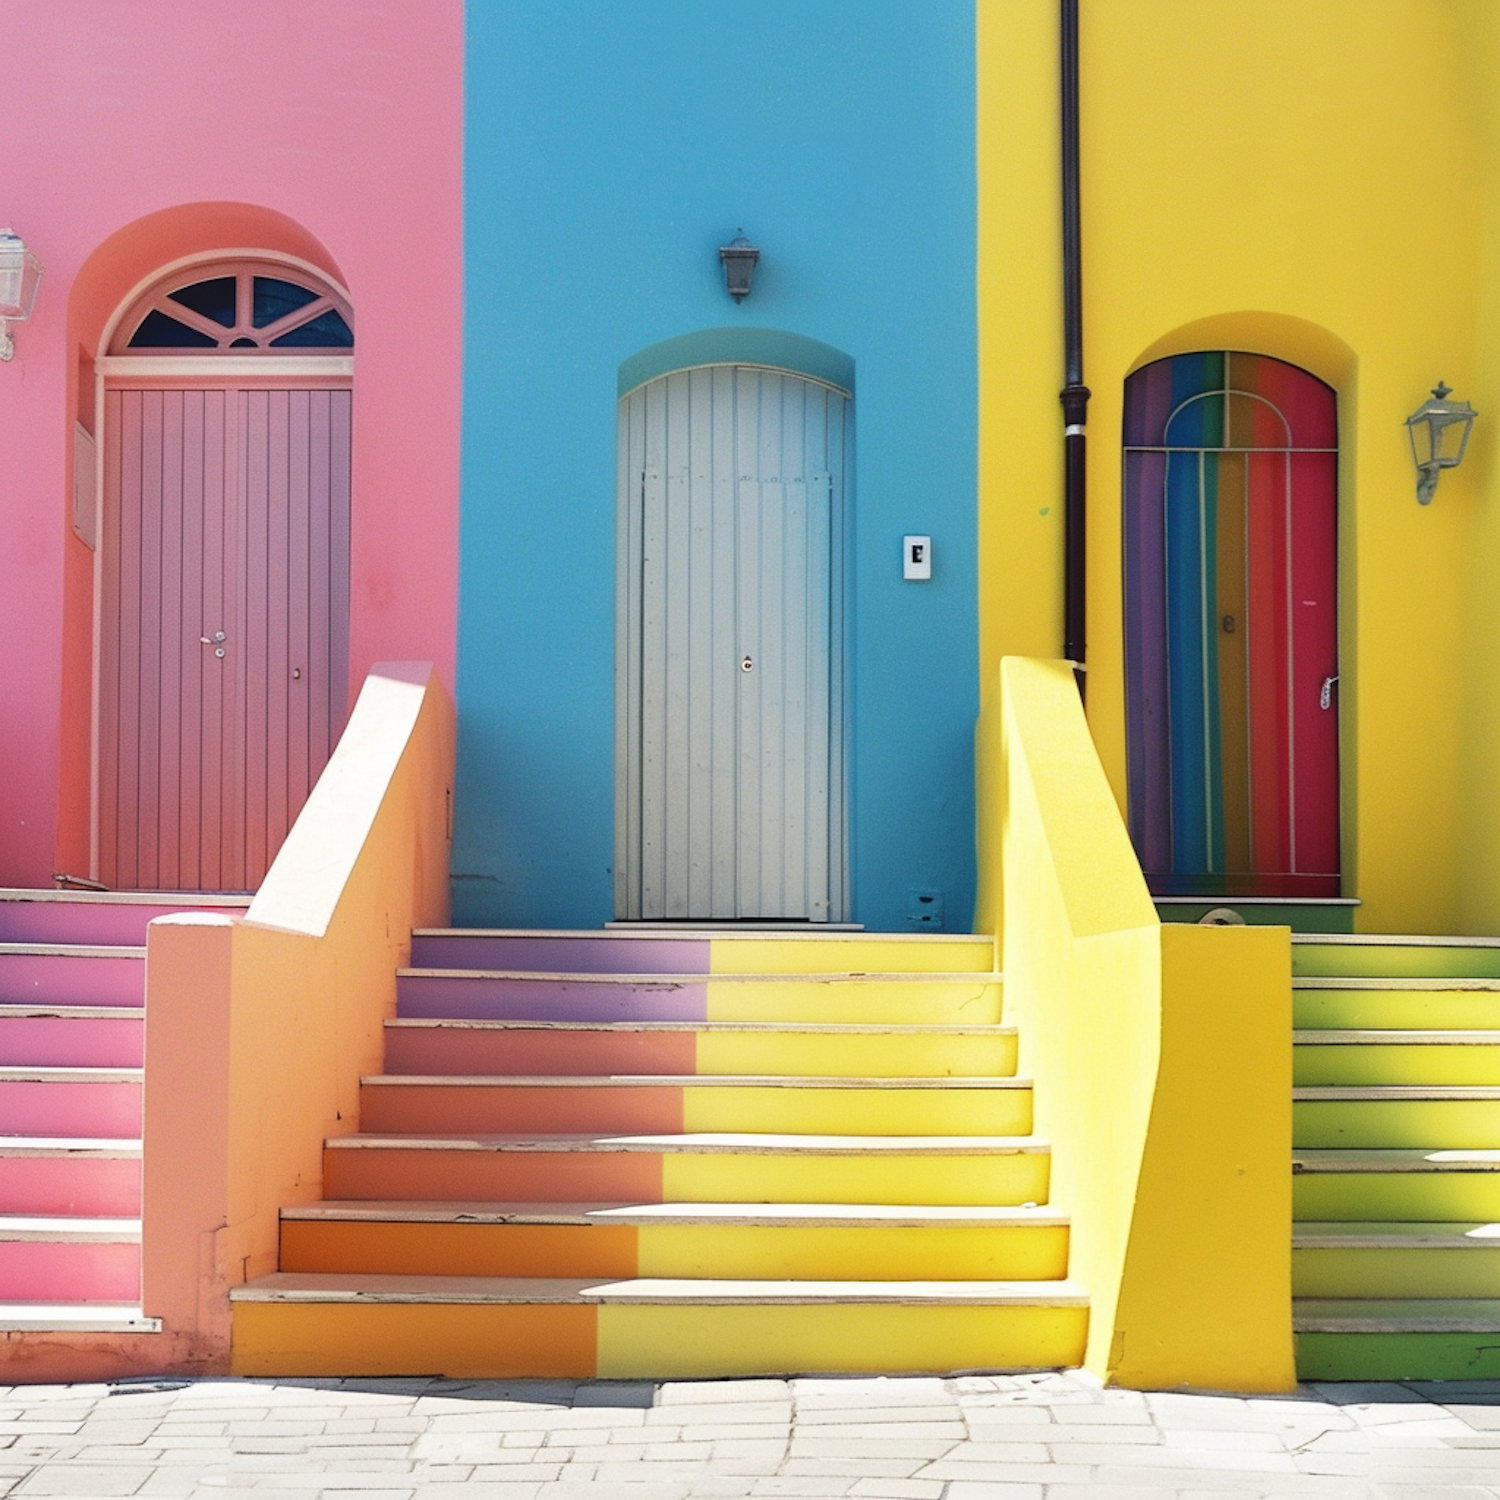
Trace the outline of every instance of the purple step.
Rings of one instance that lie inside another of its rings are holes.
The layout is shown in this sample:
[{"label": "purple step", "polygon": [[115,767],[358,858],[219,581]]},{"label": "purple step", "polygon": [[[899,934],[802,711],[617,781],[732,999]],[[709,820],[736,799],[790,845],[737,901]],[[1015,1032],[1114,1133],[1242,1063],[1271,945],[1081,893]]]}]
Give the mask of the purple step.
[{"label": "purple step", "polygon": [[51,1140],[21,1140],[12,1143],[0,1142],[0,1214],[138,1217],[141,1210],[141,1168],[139,1142],[122,1142],[112,1148],[108,1142],[88,1141],[71,1150]]},{"label": "purple step", "polygon": [[16,1005],[11,1011],[0,1010],[0,1067],[28,1065],[75,1067],[141,1067],[143,1060],[144,1013],[126,1013],[121,1007],[32,1009]]},{"label": "purple step", "polygon": [[140,1247],[138,1242],[0,1240],[0,1301],[87,1301],[133,1303],[140,1299]]},{"label": "purple step", "polygon": [[492,932],[414,932],[410,961],[411,967],[518,971],[555,974],[582,973],[703,974],[710,970],[710,944],[709,940],[620,936],[609,933],[496,933]]},{"label": "purple step", "polygon": [[706,1020],[707,1000],[705,982],[581,981],[507,976],[401,972],[398,978],[398,1017],[414,1019],[469,1019],[567,1021]]},{"label": "purple step", "polygon": [[190,908],[174,902],[143,902],[105,897],[67,899],[48,895],[44,898],[0,897],[0,943],[63,944],[94,946],[144,946],[147,925],[152,919],[187,909],[243,915],[245,904],[231,900],[222,906],[191,903]]},{"label": "purple step", "polygon": [[122,1077],[103,1073],[89,1077],[89,1070],[33,1069],[6,1069],[0,1076],[0,1136],[97,1137],[139,1140],[142,1120],[142,1086],[138,1071],[129,1071]]},{"label": "purple step", "polygon": [[89,952],[0,952],[0,1005],[12,1004],[114,1006],[142,1007],[144,1000],[144,949],[105,948]]}]

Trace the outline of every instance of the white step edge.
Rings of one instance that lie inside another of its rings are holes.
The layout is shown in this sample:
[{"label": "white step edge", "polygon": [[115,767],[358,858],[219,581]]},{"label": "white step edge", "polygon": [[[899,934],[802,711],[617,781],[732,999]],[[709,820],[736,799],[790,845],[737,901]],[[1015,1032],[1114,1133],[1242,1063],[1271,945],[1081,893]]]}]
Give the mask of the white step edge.
[{"label": "white step edge", "polygon": [[386,1029],[503,1031],[580,1032],[611,1034],[654,1033],[680,1034],[729,1033],[847,1036],[852,1035],[966,1037],[991,1038],[1016,1036],[1017,1027],[1001,1024],[816,1023],[806,1022],[704,1020],[700,1021],[582,1021],[527,1019],[394,1018],[384,1021]]},{"label": "white step edge", "polygon": [[590,1226],[605,1222],[644,1225],[718,1225],[784,1227],[907,1227],[1052,1228],[1069,1226],[1069,1217],[1049,1207],[872,1204],[671,1202],[658,1204],[335,1200],[282,1208],[282,1222],[387,1223]]},{"label": "white step edge", "polygon": [[1332,1085],[1326,1086],[1300,1086],[1293,1089],[1293,1102],[1481,1102],[1500,1101],[1500,1087],[1472,1085],[1407,1086],[1385,1085]]},{"label": "white step edge", "polygon": [[17,1302],[0,1302],[0,1332],[115,1333],[161,1333],[163,1324],[160,1319],[145,1316],[139,1306],[98,1303],[57,1303],[21,1301]]},{"label": "white step edge", "polygon": [[170,907],[248,907],[253,897],[245,893],[223,893],[140,891],[96,891],[84,889],[31,888],[0,888],[0,901],[24,904],[91,904],[107,906],[144,905]]},{"label": "white step edge", "polygon": [[599,1134],[515,1134],[460,1135],[354,1134],[326,1139],[325,1150],[451,1150],[481,1152],[645,1152],[817,1156],[1004,1156],[1051,1153],[1050,1144],[1035,1136],[847,1136],[733,1132],[621,1135]]},{"label": "white step edge", "polygon": [[143,1143],[138,1139],[123,1138],[14,1136],[0,1135],[0,1159],[39,1158],[74,1158],[141,1159]]},{"label": "white step edge", "polygon": [[1466,1149],[1427,1150],[1403,1148],[1295,1148],[1293,1155],[1293,1174],[1322,1173],[1407,1173],[1500,1172],[1500,1150]]},{"label": "white step edge", "polygon": [[951,1281],[703,1280],[644,1278],[626,1280],[359,1275],[279,1272],[230,1290],[233,1302],[436,1304],[631,1303],[689,1305],[807,1305],[858,1304],[1050,1306],[1088,1306],[1087,1293],[1074,1281]]},{"label": "white step edge", "polygon": [[[610,1089],[615,1088],[759,1088],[825,1090],[923,1091],[1027,1091],[1033,1087],[1030,1079],[995,1076],[920,1076],[916,1077],[704,1074],[662,1074],[624,1075],[457,1075],[383,1074],[362,1076],[361,1086],[371,1088],[441,1087],[515,1089],[556,1088]],[[4,1080],[6,1071],[0,1068],[0,1081]]]},{"label": "white step edge", "polygon": [[[546,929],[416,928],[412,937],[433,938],[528,938],[548,940],[592,939],[610,941],[649,933],[652,941],[663,939],[688,941],[738,935],[753,939],[760,937],[761,933],[738,930],[734,932],[695,930],[672,925],[647,929],[635,924],[632,928]],[[824,940],[889,943],[913,943],[921,946],[951,944],[994,944],[993,934],[871,932],[862,929],[814,930],[802,927],[776,931],[776,942],[791,938],[812,941]]]},{"label": "white step edge", "polygon": [[1492,992],[1500,991],[1500,977],[1466,976],[1397,978],[1382,976],[1295,976],[1292,982],[1294,990],[1418,993],[1454,991]]},{"label": "white step edge", "polygon": [[1392,947],[1456,948],[1500,948],[1500,937],[1476,935],[1375,934],[1294,933],[1291,940],[1294,945],[1319,946]]},{"label": "white step edge", "polygon": [[1293,1224],[1293,1248],[1308,1250],[1339,1250],[1356,1249],[1401,1250],[1419,1249],[1500,1251],[1500,1224],[1471,1222],[1445,1223],[1393,1221],[1298,1221]]},{"label": "white step edge", "polygon": [[1500,1334],[1500,1299],[1293,1299],[1294,1331],[1301,1333],[1463,1333]]},{"label": "white step edge", "polygon": [[532,983],[625,986],[672,989],[709,984],[839,984],[868,987],[874,984],[897,984],[907,987],[930,984],[953,986],[970,985],[992,986],[1003,982],[1003,976],[995,971],[941,971],[932,973],[909,971],[826,971],[807,973],[758,972],[728,973],[685,972],[681,973],[595,972],[501,969],[465,969],[446,967],[407,967],[396,970],[398,978],[422,978],[528,982]]},{"label": "white step edge", "polygon": [[0,942],[0,957],[9,956],[134,959],[144,960],[147,951],[145,946],[78,945],[49,943]]},{"label": "white step edge", "polygon": [[141,1083],[145,1069],[138,1067],[54,1067],[18,1065],[14,1066],[0,1066],[0,1083]]},{"label": "white step edge", "polygon": [[0,1214],[0,1243],[125,1243],[140,1242],[142,1221],[138,1218],[123,1218],[17,1215]]},{"label": "white step edge", "polygon": [[144,1004],[101,1006],[37,1003],[23,1000],[0,1002],[0,1020],[23,1019],[46,1019],[87,1020],[118,1019],[140,1023],[144,1020]]},{"label": "white step edge", "polygon": [[1294,1046],[1379,1046],[1384,1045],[1407,1046],[1500,1046],[1500,1030],[1441,1030],[1352,1028],[1348,1029],[1294,1030],[1293,1035]]}]

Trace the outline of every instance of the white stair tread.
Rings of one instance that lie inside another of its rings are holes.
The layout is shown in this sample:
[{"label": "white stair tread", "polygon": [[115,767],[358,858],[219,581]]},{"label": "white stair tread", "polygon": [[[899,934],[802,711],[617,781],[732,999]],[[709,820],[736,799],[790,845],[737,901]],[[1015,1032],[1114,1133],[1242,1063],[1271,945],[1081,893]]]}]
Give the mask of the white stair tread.
[{"label": "white stair tread", "polygon": [[1296,1221],[1293,1226],[1293,1249],[1468,1249],[1500,1251],[1500,1224],[1467,1222],[1449,1223],[1386,1221]]},{"label": "white stair tread", "polygon": [[282,1221],[586,1225],[607,1222],[647,1225],[690,1224],[832,1227],[869,1225],[879,1227],[1066,1227],[1069,1218],[1048,1207],[872,1204],[675,1202],[660,1204],[337,1200],[283,1208]]},{"label": "white stair tread", "polygon": [[1294,1045],[1398,1045],[1467,1046],[1500,1046],[1500,1030],[1378,1029],[1295,1030],[1293,1034]]},{"label": "white stair tread", "polygon": [[239,1302],[459,1303],[463,1304],[617,1302],[701,1305],[880,1303],[930,1305],[1086,1306],[1089,1299],[1081,1286],[1071,1281],[843,1281],[636,1279],[621,1280],[361,1275],[281,1272],[232,1289],[231,1300]]},{"label": "white stair tread", "polygon": [[[661,939],[705,941],[709,935],[702,928],[679,925],[631,924],[627,927],[580,929],[538,929],[416,928],[413,937],[475,938],[544,938],[550,940],[584,939],[614,941],[648,934],[653,942]],[[994,943],[993,934],[931,933],[890,933],[858,931],[852,940],[860,942],[930,945]],[[796,929],[776,929],[775,941],[851,941],[851,929],[822,931],[804,926]],[[758,938],[760,933],[740,929],[728,933],[716,928],[713,938],[740,936]]]},{"label": "white stair tread", "polygon": [[1291,940],[1294,945],[1313,946],[1317,945],[1379,947],[1480,948],[1500,948],[1500,937],[1456,935],[1402,934],[1369,934],[1293,933]]},{"label": "white stair tread", "polygon": [[253,897],[244,893],[214,893],[167,891],[97,891],[88,889],[26,888],[0,888],[0,901],[7,902],[44,904],[49,903],[118,906],[140,905],[174,907],[248,907]]},{"label": "white stair tread", "polygon": [[1030,1090],[1031,1079],[1008,1077],[937,1076],[927,1075],[911,1077],[854,1076],[681,1074],[601,1075],[407,1075],[380,1074],[361,1078],[364,1087],[439,1087],[536,1088],[749,1088],[866,1090]]},{"label": "white stair tread", "polygon": [[1293,1153],[1293,1172],[1359,1173],[1500,1172],[1500,1150],[1470,1149],[1427,1150],[1404,1148],[1343,1148],[1312,1149],[1298,1148]]},{"label": "white stair tread", "polygon": [[1293,1299],[1294,1329],[1300,1333],[1500,1333],[1500,1299]]},{"label": "white stair tread", "polygon": [[54,1067],[27,1065],[0,1066],[0,1083],[40,1082],[45,1083],[140,1083],[143,1078],[143,1069],[139,1067]]},{"label": "white stair tread", "polygon": [[83,958],[119,958],[144,960],[146,953],[145,946],[97,945],[76,945],[52,943],[36,943],[4,942],[0,945],[0,956],[53,956]]},{"label": "white stair tread", "polygon": [[980,1037],[1015,1036],[1015,1026],[992,1024],[957,1025],[892,1023],[884,1024],[759,1021],[577,1021],[440,1018],[398,1018],[385,1021],[386,1029],[605,1033],[609,1034],[662,1033],[676,1034],[731,1033],[837,1035],[922,1035]]},{"label": "white stair tread", "polygon": [[160,1319],[145,1316],[139,1306],[84,1302],[72,1303],[57,1303],[34,1301],[0,1302],[0,1332],[101,1332],[156,1333],[162,1330]]},{"label": "white stair tread", "polygon": [[700,1133],[618,1135],[604,1134],[497,1134],[469,1135],[365,1134],[328,1138],[325,1149],[442,1150],[549,1152],[689,1152],[781,1155],[785,1154],[855,1156],[892,1155],[1009,1155],[1050,1153],[1050,1144],[1035,1136],[885,1136],[708,1132]]},{"label": "white stair tread", "polygon": [[140,1159],[142,1152],[141,1140],[124,1138],[0,1136],[0,1159],[44,1157],[93,1157],[115,1159]]},{"label": "white stair tread", "polygon": [[1408,993],[1460,991],[1488,992],[1500,991],[1500,977],[1472,977],[1468,976],[1422,977],[1296,976],[1292,981],[1294,990],[1387,992]]},{"label": "white stair tread", "polygon": [[1472,1085],[1397,1086],[1393,1085],[1341,1085],[1337,1086],[1302,1086],[1293,1089],[1293,1102],[1479,1102],[1500,1100],[1500,1087]]},{"label": "white stair tread", "polygon": [[74,1217],[70,1216],[29,1216],[0,1214],[0,1243],[33,1242],[62,1243],[121,1243],[139,1241],[141,1234],[141,1219],[135,1218]]},{"label": "white stair tread", "polygon": [[865,971],[793,973],[707,973],[652,973],[624,972],[608,973],[546,970],[488,969],[465,969],[449,967],[418,967],[398,969],[398,977],[498,980],[678,989],[710,983],[793,984],[830,984],[991,985],[1003,982],[998,971],[955,972],[951,971]]},{"label": "white stair tread", "polygon": [[32,1003],[28,1001],[0,1002],[0,1016],[6,1019],[29,1018],[80,1020],[109,1019],[142,1021],[144,1017],[144,1004],[99,1006]]}]

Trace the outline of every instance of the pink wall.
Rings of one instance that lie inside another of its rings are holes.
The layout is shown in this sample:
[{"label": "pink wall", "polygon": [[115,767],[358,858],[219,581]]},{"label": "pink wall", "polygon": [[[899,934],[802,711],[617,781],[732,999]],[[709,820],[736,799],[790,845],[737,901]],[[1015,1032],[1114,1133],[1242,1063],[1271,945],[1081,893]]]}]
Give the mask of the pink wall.
[{"label": "pink wall", "polygon": [[92,556],[70,533],[71,434],[80,380],[109,315],[140,279],[164,261],[204,250],[261,247],[290,251],[321,264],[349,288],[356,320],[350,685],[356,688],[376,659],[431,659],[451,688],[455,650],[462,268],[463,10],[461,0],[320,0],[315,5],[267,0],[50,0],[8,15],[7,118],[17,137],[0,176],[0,220],[19,231],[47,268],[32,321],[16,330],[16,360],[0,370],[0,885],[48,884],[54,868],[82,871],[87,861]]}]

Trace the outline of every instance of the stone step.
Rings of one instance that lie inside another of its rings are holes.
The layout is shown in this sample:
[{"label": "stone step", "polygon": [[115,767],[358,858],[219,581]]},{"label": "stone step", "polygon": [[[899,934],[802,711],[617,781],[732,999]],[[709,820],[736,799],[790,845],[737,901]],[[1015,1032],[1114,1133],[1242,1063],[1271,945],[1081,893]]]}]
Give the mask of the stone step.
[{"label": "stone step", "polygon": [[208,910],[240,915],[249,906],[249,896],[138,892],[90,892],[49,889],[37,890],[0,888],[0,943],[144,945],[148,923],[157,917],[184,910]]},{"label": "stone step", "polygon": [[47,1137],[0,1137],[0,1214],[59,1215],[93,1215],[122,1218],[139,1217],[141,1198],[141,1143],[139,1139]]},{"label": "stone step", "polygon": [[0,1006],[20,1004],[142,1007],[144,994],[144,947],[78,947],[43,944],[4,943],[0,945]]},{"label": "stone step", "polygon": [[421,1372],[474,1377],[539,1375],[581,1378],[683,1378],[827,1371],[943,1371],[980,1368],[1048,1368],[1081,1363],[1087,1323],[1087,1296],[1072,1282],[711,1280],[648,1278],[613,1281],[279,1274],[234,1289],[234,1370],[243,1375],[387,1374]]},{"label": "stone step", "polygon": [[1046,1202],[1049,1188],[1050,1149],[1034,1136],[869,1136],[723,1132],[674,1132],[632,1135],[352,1135],[328,1140],[324,1154],[324,1191],[328,1198],[399,1200],[489,1200],[814,1202],[997,1205]]},{"label": "stone step", "polygon": [[1293,1075],[1296,1086],[1486,1085],[1500,1079],[1500,1030],[1353,1029],[1299,1030],[1294,1033]]},{"label": "stone step", "polygon": [[1500,1223],[1347,1222],[1298,1222],[1293,1231],[1293,1296],[1321,1298],[1463,1298],[1500,1296]]},{"label": "stone step", "polygon": [[1304,1298],[1293,1301],[1298,1373],[1303,1380],[1493,1380],[1500,1377],[1500,1298],[1454,1299],[1433,1297],[1412,1299]]},{"label": "stone step", "polygon": [[725,933],[721,930],[651,928],[647,930],[538,931],[505,929],[417,929],[413,934],[411,964],[423,967],[509,969],[537,972],[697,974],[739,972],[805,973],[991,971],[996,967],[993,937],[946,934],[907,935],[836,932]]},{"label": "stone step", "polygon": [[1333,976],[1386,978],[1500,977],[1500,939],[1487,937],[1315,933],[1292,935],[1292,965],[1294,977]]},{"label": "stone step", "polygon": [[282,1210],[280,1269],[290,1271],[487,1276],[615,1276],[893,1280],[1056,1280],[1067,1275],[1068,1229],[1066,1217],[1040,1207],[869,1204],[623,1203],[401,1203],[366,1201],[311,1204]]},{"label": "stone step", "polygon": [[871,1024],[998,1024],[1002,1010],[1002,981],[991,972],[926,975],[871,973],[747,974],[570,972],[534,973],[513,970],[408,969],[398,972],[398,1016],[405,1018],[430,1018],[602,1022],[638,1020],[808,1022]]},{"label": "stone step", "polygon": [[97,1137],[139,1139],[141,1134],[143,1071],[138,1068],[82,1068],[27,1066],[0,1068],[0,1136]]},{"label": "stone step", "polygon": [[500,1078],[489,1076],[376,1075],[362,1080],[360,1106],[362,1127],[375,1132],[500,1133],[534,1130],[550,1133],[720,1131],[934,1135],[1025,1134],[1031,1130],[1031,1081],[1015,1078],[832,1077],[743,1075],[551,1076]]},{"label": "stone step", "polygon": [[1500,1086],[1434,1086],[1307,1086],[1293,1089],[1293,1138],[1296,1148],[1485,1149],[1500,1138]]},{"label": "stone step", "polygon": [[114,1006],[44,1006],[14,1005],[0,1008],[0,1066],[35,1065],[96,1067],[140,1067],[143,1061],[144,1011]]},{"label": "stone step", "polygon": [[1326,979],[1293,981],[1293,1021],[1298,1029],[1457,1030],[1500,1030],[1500,981],[1484,979],[1414,980],[1395,981]]},{"label": "stone step", "polygon": [[160,1319],[144,1317],[139,1302],[113,1305],[100,1302],[52,1302],[44,1300],[18,1300],[0,1303],[0,1333],[52,1332],[69,1334],[90,1333],[114,1333],[149,1334],[161,1332]]},{"label": "stone step", "polygon": [[52,1302],[129,1302],[140,1297],[140,1220],[81,1217],[0,1215],[0,1303],[33,1300]]},{"label": "stone step", "polygon": [[877,1026],[751,1022],[560,1022],[395,1019],[386,1023],[385,1068],[391,1074],[738,1074],[892,1076],[915,1073],[934,1076],[1007,1076],[1016,1072],[1015,1028],[992,1026]]}]

